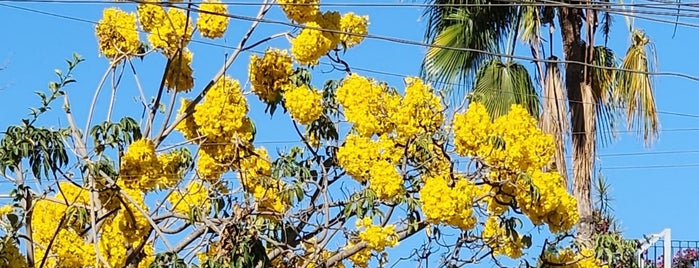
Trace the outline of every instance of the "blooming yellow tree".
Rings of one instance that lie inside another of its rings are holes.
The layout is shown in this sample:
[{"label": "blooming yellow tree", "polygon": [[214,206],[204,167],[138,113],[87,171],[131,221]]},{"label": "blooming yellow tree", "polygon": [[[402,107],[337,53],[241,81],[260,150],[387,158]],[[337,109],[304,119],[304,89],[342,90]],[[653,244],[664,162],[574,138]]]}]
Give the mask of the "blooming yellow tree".
[{"label": "blooming yellow tree", "polygon": [[[187,46],[199,33],[201,38],[220,38],[229,32],[228,6],[217,0],[205,0],[195,4],[148,0],[106,9],[95,29],[100,52],[110,61],[105,75],[121,75],[114,71],[120,66],[134,67],[133,57],[162,57],[166,60],[159,88],[121,94],[152,95],[152,103],[144,103],[145,113],[134,111],[134,117],[111,118],[117,98],[111,97],[105,122],[92,122],[96,108],[94,100],[83,129],[77,124],[69,95],[75,69],[83,59],[74,55],[65,73],[57,72],[59,80],[49,84],[48,93],[38,92],[42,104],[17,125],[8,128],[0,143],[3,177],[15,184],[14,202],[0,209],[0,229],[3,235],[0,254],[1,267],[346,267],[367,267],[389,262],[387,251],[401,246],[407,238],[423,234],[428,244],[448,245],[440,266],[461,265],[486,259],[525,259],[533,238],[523,229],[525,224],[546,227],[560,242],[577,222],[576,200],[570,196],[559,173],[548,168],[554,153],[553,138],[537,129],[537,123],[522,106],[512,106],[509,113],[493,120],[481,103],[470,103],[467,109],[447,105],[438,90],[416,77],[406,77],[404,85],[390,85],[349,71],[337,73],[337,80],[315,81],[310,68],[331,53],[333,61],[342,62],[337,52],[359,45],[368,34],[369,17],[321,9],[318,0],[284,0],[277,3],[290,22],[302,28],[297,34],[283,33],[255,42],[249,39],[273,4],[265,2],[223,67],[202,88],[195,87],[192,65],[196,51]],[[265,148],[255,141],[257,130],[249,102],[262,101],[270,115],[291,121],[289,132],[296,134],[297,147]],[[600,267],[590,250],[574,246],[533,254],[540,266]],[[225,71],[242,53],[277,37],[288,37],[289,47],[269,47],[249,58],[248,77],[233,77]],[[59,101],[68,126],[59,129],[39,125],[37,119],[49,110]],[[451,232],[459,235],[449,242],[439,235]],[[414,260],[428,262],[427,257],[416,254]],[[274,112],[279,105],[289,117]]]}]

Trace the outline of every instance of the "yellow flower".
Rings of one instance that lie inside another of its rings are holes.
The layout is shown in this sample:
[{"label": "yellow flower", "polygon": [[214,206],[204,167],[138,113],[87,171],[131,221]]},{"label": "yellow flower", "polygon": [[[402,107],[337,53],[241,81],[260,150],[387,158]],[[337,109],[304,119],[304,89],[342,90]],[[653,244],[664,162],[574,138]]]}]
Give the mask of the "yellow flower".
[{"label": "yellow flower", "polygon": [[391,116],[391,120],[396,126],[396,131],[401,138],[410,138],[415,135],[421,133],[433,133],[437,131],[443,123],[444,118],[443,107],[441,103],[441,98],[434,94],[429,85],[425,85],[422,80],[416,77],[405,78],[406,86],[405,95],[401,101],[400,108]]},{"label": "yellow flower", "polygon": [[131,13],[127,13],[117,8],[108,8],[103,11],[103,17],[98,23],[96,27],[96,33],[98,40],[99,51],[108,58],[112,60],[121,55],[129,57],[138,53],[141,47],[141,43],[139,40],[135,15]]},{"label": "yellow flower", "polygon": [[476,219],[473,210],[474,199],[478,193],[473,183],[463,178],[459,178],[454,187],[449,187],[449,180],[450,176],[447,172],[436,176],[426,176],[424,179],[425,183],[423,187],[420,191],[420,199],[423,211],[428,222],[438,224],[447,224],[465,230],[469,230],[475,227],[476,223]]},{"label": "yellow flower", "polygon": [[[175,128],[177,130],[181,132],[185,138],[185,139],[190,140],[195,139],[199,137],[198,131],[198,127],[194,119],[194,116],[190,114],[190,115],[181,121]],[[190,104],[191,100],[183,98],[181,100],[181,104],[180,108],[178,112],[178,116],[182,115]]]},{"label": "yellow flower", "polygon": [[165,84],[167,88],[172,89],[178,92],[189,92],[193,88],[194,84],[193,72],[191,65],[193,55],[189,50],[185,48],[178,54],[173,55],[170,60],[172,60],[166,72]]},{"label": "yellow flower", "polygon": [[162,23],[153,25],[154,27],[148,37],[152,47],[161,50],[163,54],[169,57],[173,55],[178,51],[186,47],[190,40],[194,28],[188,20],[185,11],[177,8],[170,8],[167,13],[167,16],[163,19]]},{"label": "yellow flower", "polygon": [[390,201],[404,193],[403,179],[396,168],[396,167],[387,161],[379,161],[371,165],[370,176],[370,189],[374,191],[379,199]]},{"label": "yellow flower", "polygon": [[2,241],[4,241],[0,247],[0,256],[2,256],[2,262],[4,267],[19,268],[24,268],[28,267],[26,259],[20,252],[18,246],[14,243],[12,239],[6,239],[5,237],[1,237]]},{"label": "yellow flower", "polygon": [[514,259],[521,257],[524,244],[521,239],[521,236],[515,233],[509,233],[496,218],[491,216],[486,220],[484,229],[482,235],[484,242],[493,250],[493,254],[497,256],[500,255],[504,255]]},{"label": "yellow flower", "polygon": [[320,92],[312,89],[306,85],[295,87],[291,86],[290,89],[286,90],[284,94],[285,102],[285,107],[289,110],[291,117],[300,123],[306,125],[311,123],[319,118],[323,112],[322,101],[322,97]]},{"label": "yellow flower", "polygon": [[303,29],[296,38],[293,38],[291,42],[291,53],[298,62],[303,65],[317,65],[321,57],[329,52],[337,46],[337,43],[332,34],[330,34],[317,29],[322,27],[317,22],[309,22],[305,25],[308,27]]},{"label": "yellow flower", "polygon": [[261,58],[254,54],[251,57],[248,69],[249,71],[249,78],[252,85],[252,90],[260,99],[266,103],[277,103],[281,98],[281,92],[285,86],[290,83],[289,77],[293,74],[292,65],[292,58],[287,54],[286,50],[280,50],[271,48],[266,50]]},{"label": "yellow flower", "polygon": [[208,215],[211,208],[210,205],[210,201],[207,187],[198,181],[193,181],[188,184],[184,190],[174,191],[168,198],[169,202],[173,205],[173,211],[184,214],[188,214],[195,208],[201,210],[202,215]]},{"label": "yellow flower", "polygon": [[158,0],[147,0],[138,5],[137,10],[138,18],[142,28],[145,32],[150,33],[154,29],[161,26],[167,17],[167,13],[163,7],[160,4]]},{"label": "yellow flower", "polygon": [[350,48],[355,46],[362,42],[368,33],[367,29],[368,27],[368,16],[359,16],[351,12],[350,12],[343,15],[340,22],[340,30],[344,33],[340,35],[341,42],[346,48]]},{"label": "yellow flower", "polygon": [[360,231],[358,236],[359,240],[367,243],[367,248],[378,252],[382,252],[387,247],[395,247],[398,243],[398,236],[395,230],[395,226],[391,224],[385,226],[377,225],[373,225],[370,218],[364,218],[356,222],[357,228],[363,228],[364,230]]},{"label": "yellow flower", "polygon": [[223,4],[220,0],[204,0],[199,8],[202,12],[199,13],[199,17],[197,22],[197,26],[202,36],[209,38],[219,38],[223,36],[228,26],[229,20],[227,16],[227,5]]},{"label": "yellow flower", "polygon": [[351,176],[356,180],[363,183],[369,179],[372,165],[379,161],[387,161],[390,163],[394,163],[400,159],[402,151],[396,147],[392,140],[385,136],[380,137],[378,141],[374,141],[369,138],[353,134],[349,134],[345,139],[344,144],[338,149],[337,158],[340,166]]},{"label": "yellow flower", "polygon": [[159,177],[161,168],[160,163],[155,152],[155,145],[151,140],[143,138],[132,143],[127,149],[121,160],[121,168],[119,176],[125,187],[131,189],[141,189],[145,191],[154,189],[157,185],[157,178]]},{"label": "yellow flower", "polygon": [[397,110],[400,104],[401,99],[399,95],[388,91],[388,88],[369,79],[355,74],[351,74],[343,80],[336,93],[336,99],[343,107],[346,120],[352,123],[354,128],[360,135],[369,136],[376,134],[380,135],[392,131],[394,126],[391,122],[390,118]]},{"label": "yellow flower", "polygon": [[221,77],[209,90],[206,94],[204,99],[196,108],[194,115],[195,122],[199,126],[198,131],[210,140],[216,142],[220,139],[228,139],[233,133],[237,132],[243,128],[246,115],[248,111],[247,101],[243,95],[238,81],[228,77]]},{"label": "yellow flower", "polygon": [[0,216],[12,213],[14,211],[14,207],[12,205],[8,204],[1,207],[0,208]]},{"label": "yellow flower", "polygon": [[298,23],[305,23],[314,20],[316,16],[319,12],[319,0],[277,0],[281,8],[286,15],[289,19]]}]

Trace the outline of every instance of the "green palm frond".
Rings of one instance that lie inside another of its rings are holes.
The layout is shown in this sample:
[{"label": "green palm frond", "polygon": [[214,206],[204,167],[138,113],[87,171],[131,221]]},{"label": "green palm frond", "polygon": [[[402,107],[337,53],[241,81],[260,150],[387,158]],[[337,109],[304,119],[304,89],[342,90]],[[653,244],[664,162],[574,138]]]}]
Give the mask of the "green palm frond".
[{"label": "green palm frond", "polygon": [[[566,138],[570,133],[569,119],[567,115],[568,113],[567,97],[562,74],[558,63],[550,62],[547,66],[545,77],[545,86],[542,93],[543,104],[543,108],[539,123],[542,131],[553,136],[556,149],[554,157],[555,169],[563,176],[564,182],[567,182],[567,169],[565,157],[565,150]],[[555,61],[555,56],[549,59]]]},{"label": "green palm frond", "polygon": [[484,104],[493,118],[501,116],[508,112],[512,104],[519,104],[525,107],[531,115],[538,117],[540,107],[539,97],[535,89],[530,76],[526,68],[522,65],[513,61],[503,62],[499,58],[494,58],[483,64],[477,73],[473,90],[471,101],[480,102]]},{"label": "green palm frond", "polygon": [[602,146],[604,146],[614,140],[616,136],[618,113],[619,104],[614,102],[610,97],[617,85],[615,78],[616,72],[614,69],[617,64],[616,56],[610,48],[603,46],[595,46],[593,52],[592,64],[596,66],[603,66],[609,68],[591,68],[591,83],[592,91],[597,110],[597,127],[599,140]]},{"label": "green palm frond", "polygon": [[655,103],[653,88],[651,77],[648,73],[655,70],[656,57],[654,47],[643,31],[635,30],[631,32],[632,44],[628,49],[621,65],[622,70],[618,71],[617,76],[617,84],[613,94],[618,103],[622,105],[626,111],[627,123],[630,130],[635,129],[643,138],[646,145],[652,143],[657,136],[659,127],[658,115]]},{"label": "green palm frond", "polygon": [[540,30],[542,26],[541,19],[539,12],[539,7],[532,5],[521,5],[521,17],[519,27],[519,38],[523,41],[529,44],[539,44],[540,36]]},{"label": "green palm frond", "polygon": [[[425,15],[427,19],[427,29],[425,38],[428,43],[446,47],[465,48],[495,52],[503,42],[504,37],[511,26],[517,15],[517,8],[504,6],[472,6],[464,7],[444,6],[444,4],[489,3],[496,0],[432,0],[428,3],[439,4],[426,9]],[[485,54],[439,48],[430,48],[423,61],[421,71],[423,78],[432,82],[438,86],[450,91],[456,89],[464,90],[463,86],[460,88],[479,67],[482,62],[491,57]]]}]

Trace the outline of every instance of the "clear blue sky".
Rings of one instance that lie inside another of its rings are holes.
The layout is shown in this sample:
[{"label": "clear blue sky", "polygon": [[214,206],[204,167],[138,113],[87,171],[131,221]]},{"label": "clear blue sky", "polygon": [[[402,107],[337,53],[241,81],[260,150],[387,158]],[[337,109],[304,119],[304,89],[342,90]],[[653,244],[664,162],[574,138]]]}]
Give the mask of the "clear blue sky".
[{"label": "clear blue sky", "polygon": [[[633,238],[671,227],[674,239],[699,240],[695,227],[696,217],[686,209],[699,205],[696,195],[699,184],[695,176],[699,170],[699,146],[695,140],[699,131],[699,109],[695,102],[699,97],[699,82],[681,78],[664,76],[655,78],[657,106],[660,112],[661,131],[659,140],[650,148],[645,148],[635,136],[622,132],[616,141],[599,150],[598,165],[613,187],[614,207],[627,236]],[[93,24],[0,6],[0,37],[0,62],[7,68],[0,72],[0,106],[2,110],[0,128],[4,128],[26,114],[27,108],[38,104],[33,92],[45,88],[48,82],[55,78],[53,68],[65,68],[64,60],[74,52],[81,54],[87,61],[76,70],[75,78],[80,82],[69,91],[76,113],[82,114],[86,111],[98,80],[107,66],[107,60],[98,56]],[[401,77],[361,71],[365,69],[405,75],[417,75],[420,61],[426,49],[422,47],[369,39],[349,52],[344,58],[359,73],[386,81],[400,88],[403,84]],[[696,40],[697,29],[679,26],[676,37],[672,38],[674,25],[636,19],[636,25],[646,30],[658,50],[659,70],[699,75],[697,68]],[[418,41],[422,40],[424,25],[420,17],[422,10],[418,7],[327,7],[334,9],[370,15],[371,24],[369,29],[372,34]],[[193,42],[189,48],[194,52],[195,88],[201,88],[221,66],[229,49]],[[103,4],[25,3],[0,1],[4,4],[34,9],[63,16],[93,21],[100,20]],[[258,120],[258,141],[269,149],[289,144],[277,143],[297,139],[289,134],[272,130],[273,124],[266,124],[262,105],[255,99],[251,99],[251,115]],[[163,60],[154,54],[139,66],[139,74],[146,88],[155,88],[160,76],[157,66],[162,66]],[[132,91],[120,94],[116,115],[127,114],[138,116],[133,110],[141,107],[132,99],[138,94],[128,77],[122,89]],[[624,20],[617,16],[609,46],[618,54],[622,56],[629,42]],[[232,20],[227,38],[206,42],[233,47],[243,32],[248,28],[249,22]],[[247,72],[248,54],[244,54],[228,73],[244,82]],[[288,29],[277,25],[262,25],[253,39]],[[228,11],[238,14],[254,16],[257,7],[241,6],[230,6]],[[278,8],[273,8],[268,18],[284,20]],[[339,72],[329,76],[317,72],[318,78],[314,80],[319,86],[323,77],[340,77]],[[286,40],[278,40],[268,45],[287,48]],[[64,119],[56,114],[47,121],[65,123]],[[516,53],[528,56],[529,51],[520,47]],[[116,4],[127,10],[133,10],[134,5]],[[331,67],[321,64],[316,70],[327,71]],[[354,3],[377,2],[373,1],[350,1]],[[381,3],[399,3],[387,0]]]}]

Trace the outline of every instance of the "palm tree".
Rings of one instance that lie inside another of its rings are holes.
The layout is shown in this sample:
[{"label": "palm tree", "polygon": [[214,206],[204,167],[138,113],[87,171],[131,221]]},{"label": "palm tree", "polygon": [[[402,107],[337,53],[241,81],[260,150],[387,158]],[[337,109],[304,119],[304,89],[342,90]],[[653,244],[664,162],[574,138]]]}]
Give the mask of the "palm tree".
[{"label": "palm tree", "polygon": [[[600,1],[563,3],[556,5],[549,1],[526,0],[517,4],[494,0],[430,0],[425,13],[427,20],[426,41],[435,45],[427,52],[422,65],[422,74],[425,79],[459,94],[467,82],[473,85],[468,94],[470,101],[482,101],[494,116],[502,115],[514,103],[522,104],[539,119],[540,127],[555,137],[557,150],[551,169],[558,169],[566,178],[565,141],[570,137],[573,158],[572,186],[581,218],[576,229],[578,242],[591,246],[592,220],[591,186],[597,146],[610,140],[620,119],[626,118],[628,127],[639,132],[648,145],[658,134],[658,121],[651,80],[649,73],[654,65],[654,50],[646,35],[628,23],[631,40],[630,46],[619,65],[612,50],[606,46],[611,25],[611,15],[604,11],[604,2]],[[524,63],[516,61],[513,56],[517,39],[527,44],[534,62],[536,82],[541,90],[539,95]],[[564,68],[560,68],[553,42],[553,33],[560,32]],[[549,45],[547,49],[542,46],[542,34],[548,34]],[[595,45],[598,29],[604,40],[603,45]]]}]

